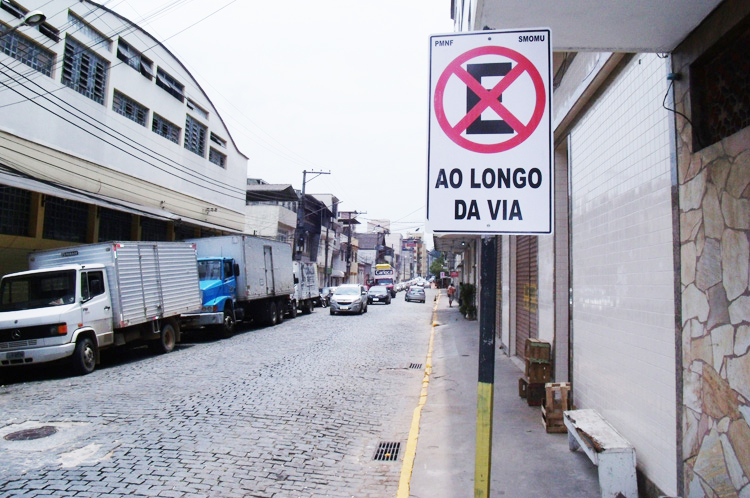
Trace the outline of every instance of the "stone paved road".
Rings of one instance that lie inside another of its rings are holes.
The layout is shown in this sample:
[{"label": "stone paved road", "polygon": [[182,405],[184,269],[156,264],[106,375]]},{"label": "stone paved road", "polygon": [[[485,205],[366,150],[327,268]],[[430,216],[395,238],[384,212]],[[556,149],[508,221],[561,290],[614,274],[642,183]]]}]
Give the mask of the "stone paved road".
[{"label": "stone paved road", "polygon": [[[219,341],[199,335],[188,336],[172,354],[152,357],[144,348],[107,356],[98,370],[85,377],[70,376],[61,368],[0,371],[0,497],[43,496],[109,497],[132,496],[186,497],[285,497],[289,496],[380,497],[396,495],[401,468],[401,455],[396,463],[372,460],[379,442],[406,442],[413,409],[417,406],[423,370],[409,368],[411,363],[424,363],[429,339],[433,292],[429,290],[427,304],[405,303],[401,292],[391,306],[371,305],[367,314],[356,316],[330,316],[327,309],[317,308],[312,315],[302,315],[274,327],[247,328],[228,340]],[[1,437],[18,430],[53,425],[58,433],[35,441],[8,441]]]}]

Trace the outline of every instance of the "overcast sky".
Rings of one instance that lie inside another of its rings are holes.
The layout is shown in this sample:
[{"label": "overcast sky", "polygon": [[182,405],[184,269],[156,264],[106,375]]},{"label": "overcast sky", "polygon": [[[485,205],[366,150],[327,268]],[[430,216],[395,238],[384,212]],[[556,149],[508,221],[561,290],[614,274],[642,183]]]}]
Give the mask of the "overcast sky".
[{"label": "overcast sky", "polygon": [[[113,0],[104,4],[124,16],[164,42],[197,79],[222,116],[241,152],[249,157],[248,176],[274,183],[289,183],[300,190],[304,170],[331,171],[307,183],[307,193],[332,193],[343,201],[339,209],[365,212],[359,220],[390,218],[393,232],[425,228],[429,47],[429,34],[451,33],[450,0],[294,0],[279,1],[241,0],[200,1],[190,0]],[[154,13],[172,5],[159,16]],[[197,25],[175,35],[198,21]]]}]

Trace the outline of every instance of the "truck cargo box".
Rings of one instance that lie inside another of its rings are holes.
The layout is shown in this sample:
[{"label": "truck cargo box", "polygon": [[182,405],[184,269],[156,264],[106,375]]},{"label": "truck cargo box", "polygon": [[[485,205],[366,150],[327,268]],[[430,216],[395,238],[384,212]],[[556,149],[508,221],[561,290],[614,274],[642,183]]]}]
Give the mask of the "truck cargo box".
[{"label": "truck cargo box", "polygon": [[112,301],[114,327],[121,328],[176,315],[200,308],[201,298],[197,268],[195,246],[181,242],[132,242],[124,241],[91,244],[65,248],[33,252],[29,256],[29,269],[34,270],[73,264],[101,264],[105,265]]},{"label": "truck cargo box", "polygon": [[198,258],[233,258],[240,268],[237,278],[237,288],[236,295],[237,301],[243,302],[263,299],[275,296],[288,296],[294,293],[291,246],[287,243],[246,235],[230,235],[186,240],[197,247]]}]

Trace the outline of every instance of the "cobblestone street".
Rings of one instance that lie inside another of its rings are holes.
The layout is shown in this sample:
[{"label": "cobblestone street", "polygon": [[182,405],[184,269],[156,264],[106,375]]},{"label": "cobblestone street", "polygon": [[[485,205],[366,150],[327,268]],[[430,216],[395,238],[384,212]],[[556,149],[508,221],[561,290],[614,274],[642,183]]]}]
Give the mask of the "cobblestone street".
[{"label": "cobblestone street", "polygon": [[40,496],[279,497],[294,496],[373,497],[396,496],[401,468],[401,458],[390,463],[372,460],[379,442],[406,442],[413,409],[417,406],[424,369],[409,367],[424,362],[428,346],[434,290],[427,290],[427,303],[405,303],[401,292],[391,305],[370,305],[366,314],[355,316],[330,316],[326,308],[316,308],[312,315],[301,315],[274,327],[245,327],[229,340],[215,340],[207,334],[187,334],[174,352],[164,356],[153,356],[145,348],[110,353],[90,376],[75,377],[62,367],[0,371],[0,435],[51,425],[58,431],[49,437],[27,441],[9,441],[0,437],[0,497]]}]

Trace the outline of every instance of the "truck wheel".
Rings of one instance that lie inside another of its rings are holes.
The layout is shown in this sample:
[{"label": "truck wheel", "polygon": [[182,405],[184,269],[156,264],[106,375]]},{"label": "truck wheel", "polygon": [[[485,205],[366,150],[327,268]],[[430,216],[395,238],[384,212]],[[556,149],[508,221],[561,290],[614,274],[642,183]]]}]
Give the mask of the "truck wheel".
[{"label": "truck wheel", "polygon": [[174,323],[171,321],[165,321],[162,326],[159,337],[150,344],[152,350],[157,354],[165,354],[173,351],[176,343],[177,332]]},{"label": "truck wheel", "polygon": [[310,313],[310,314],[314,312],[315,304],[313,300],[309,300],[308,303],[308,313]]},{"label": "truck wheel", "polygon": [[297,305],[296,301],[294,301],[290,303],[290,317],[292,318],[296,318],[298,313]]},{"label": "truck wheel", "polygon": [[331,308],[329,308],[330,315],[335,315],[335,311]]},{"label": "truck wheel", "polygon": [[233,337],[236,322],[233,314],[231,308],[227,306],[224,310],[223,317],[223,322],[220,326],[220,333],[221,337],[225,339]]},{"label": "truck wheel", "polygon": [[73,369],[80,375],[85,375],[94,371],[96,364],[96,349],[93,340],[88,337],[78,339],[72,358]]},{"label": "truck wheel", "polygon": [[312,305],[311,301],[307,300],[302,302],[302,313],[305,314],[310,314],[312,311]]},{"label": "truck wheel", "polygon": [[279,324],[283,323],[285,316],[285,304],[283,301],[279,301],[277,305],[277,323]]},{"label": "truck wheel", "polygon": [[276,303],[273,301],[267,304],[266,313],[266,324],[270,326],[276,325],[277,321],[277,312]]}]

